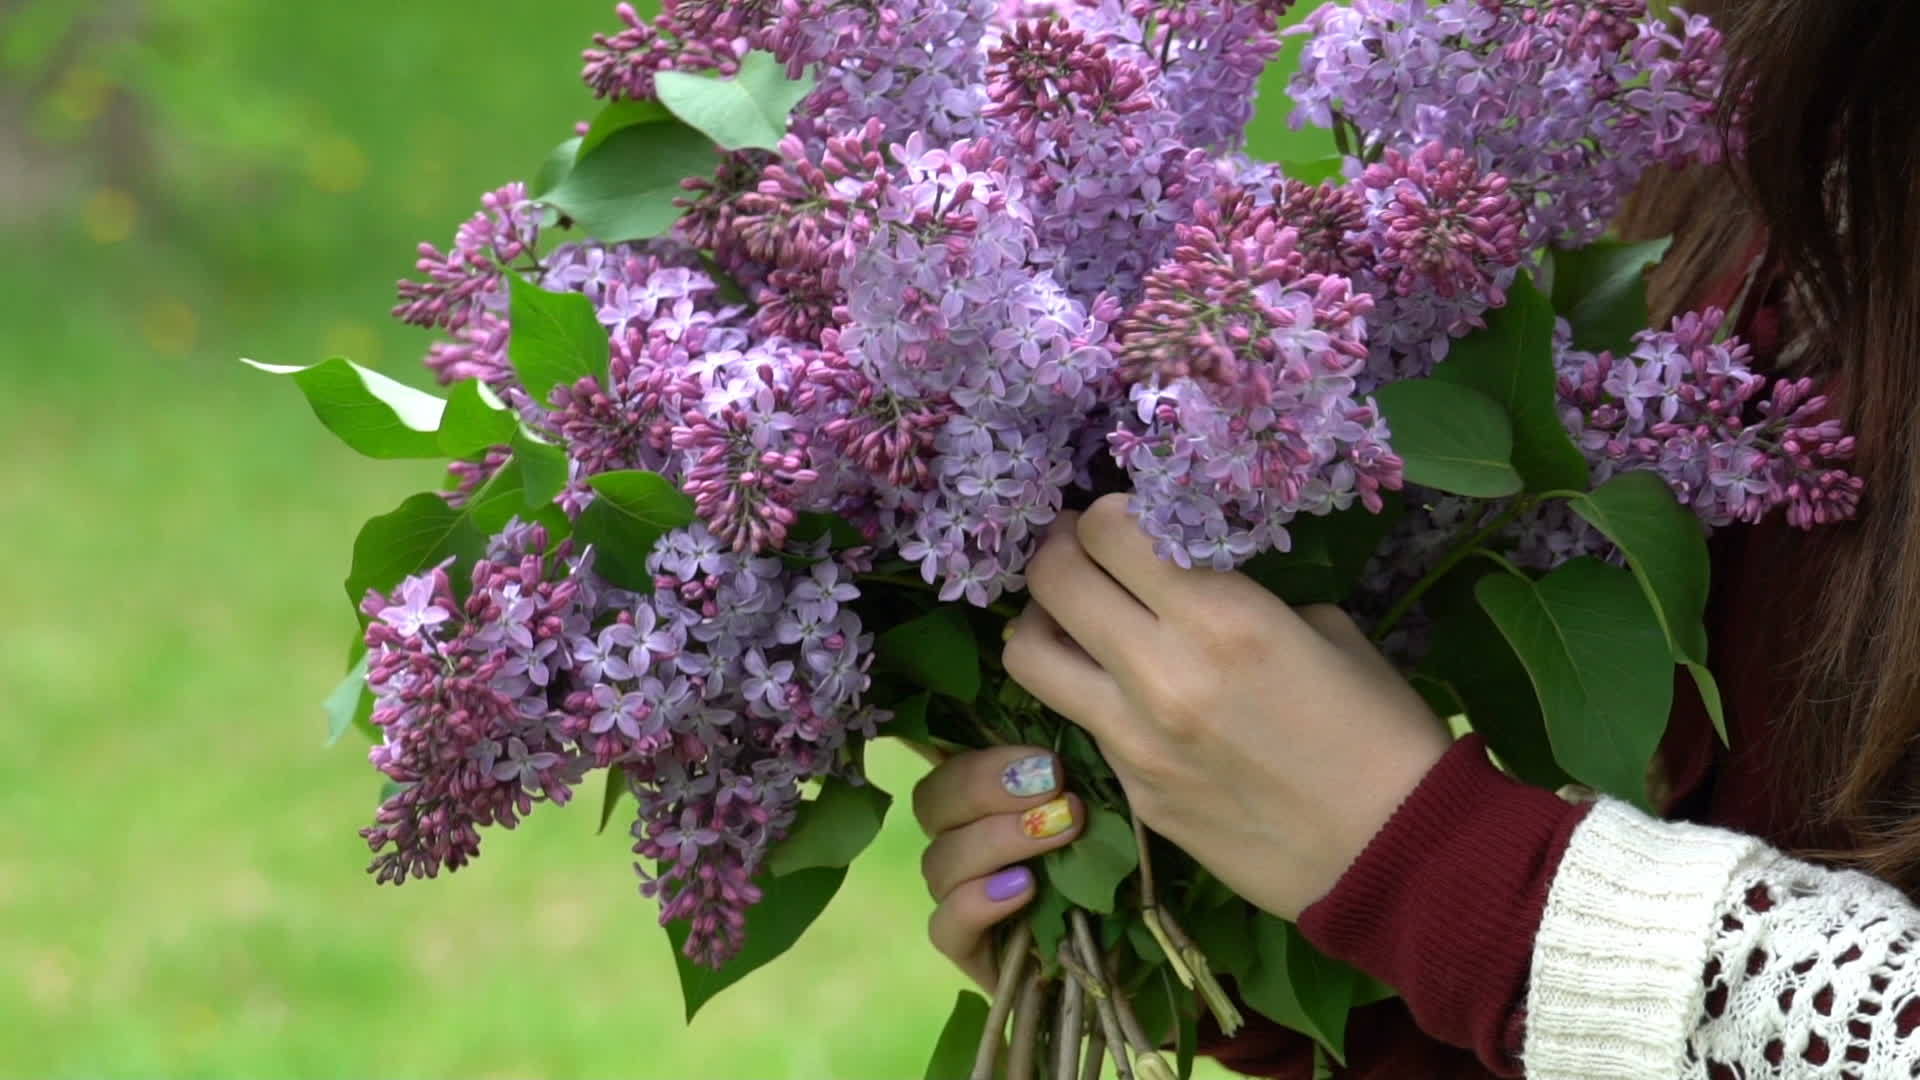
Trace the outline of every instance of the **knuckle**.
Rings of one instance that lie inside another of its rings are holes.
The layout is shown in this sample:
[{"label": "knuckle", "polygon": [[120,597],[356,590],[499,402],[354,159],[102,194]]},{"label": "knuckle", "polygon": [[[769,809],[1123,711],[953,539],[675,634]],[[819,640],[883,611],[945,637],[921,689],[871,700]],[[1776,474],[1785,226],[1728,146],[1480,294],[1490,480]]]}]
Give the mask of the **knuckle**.
[{"label": "knuckle", "polygon": [[1350,616],[1339,607],[1329,604],[1315,604],[1296,609],[1298,616],[1311,627],[1324,636],[1331,637],[1349,635],[1358,628]]}]

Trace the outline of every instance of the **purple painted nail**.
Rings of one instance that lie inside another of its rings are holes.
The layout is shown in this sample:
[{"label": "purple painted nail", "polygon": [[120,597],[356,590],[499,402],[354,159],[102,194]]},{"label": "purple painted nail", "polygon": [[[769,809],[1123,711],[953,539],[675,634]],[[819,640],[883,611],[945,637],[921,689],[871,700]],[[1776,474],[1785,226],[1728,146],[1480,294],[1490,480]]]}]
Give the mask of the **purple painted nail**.
[{"label": "purple painted nail", "polygon": [[1027,867],[1019,865],[997,872],[987,880],[986,891],[989,899],[995,902],[1004,902],[1015,898],[1026,892],[1033,885],[1033,875]]}]

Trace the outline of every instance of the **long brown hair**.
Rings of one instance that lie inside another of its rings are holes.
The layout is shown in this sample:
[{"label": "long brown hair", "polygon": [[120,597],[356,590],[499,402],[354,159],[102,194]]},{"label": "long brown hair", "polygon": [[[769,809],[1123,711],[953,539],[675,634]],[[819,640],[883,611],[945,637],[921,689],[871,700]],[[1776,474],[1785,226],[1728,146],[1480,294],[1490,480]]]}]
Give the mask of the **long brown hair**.
[{"label": "long brown hair", "polygon": [[1791,767],[1810,773],[1816,798],[1808,812],[1850,838],[1848,851],[1821,853],[1865,868],[1914,892],[1920,891],[1920,72],[1920,3],[1915,0],[1710,0],[1695,5],[1726,30],[1746,97],[1727,104],[1744,116],[1745,158],[1730,167],[1648,186],[1622,227],[1650,234],[1683,223],[1675,247],[1653,282],[1657,306],[1669,313],[1706,281],[1735,270],[1728,257],[1746,249],[1742,237],[1764,235],[1773,266],[1783,267],[1808,349],[1802,362],[1835,386],[1861,449],[1854,469],[1867,481],[1867,499],[1857,523],[1823,529],[1810,546],[1823,578],[1811,592],[1796,697],[1781,724]]}]

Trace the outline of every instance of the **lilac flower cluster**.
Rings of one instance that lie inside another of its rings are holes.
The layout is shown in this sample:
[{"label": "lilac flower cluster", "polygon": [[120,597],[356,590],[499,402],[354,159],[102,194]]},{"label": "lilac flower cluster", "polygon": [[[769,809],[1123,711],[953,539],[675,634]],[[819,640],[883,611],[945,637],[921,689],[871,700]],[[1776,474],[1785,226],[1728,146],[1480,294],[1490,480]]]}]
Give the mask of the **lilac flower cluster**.
[{"label": "lilac flower cluster", "polygon": [[[1666,330],[1646,330],[1635,337],[1633,351],[1623,357],[1574,349],[1569,324],[1557,323],[1555,349],[1561,421],[1589,463],[1595,487],[1626,471],[1657,473],[1707,529],[1760,521],[1780,511],[1791,525],[1803,530],[1850,519],[1856,514],[1865,483],[1846,468],[1857,447],[1808,378],[1772,377],[1753,370],[1750,348],[1736,337],[1716,341],[1725,313],[1711,309],[1682,315]],[[1409,510],[1366,571],[1357,605],[1363,615],[1379,616],[1396,596],[1434,567],[1452,545],[1499,517],[1509,506],[1428,491],[1409,492]],[[1494,538],[1509,547],[1516,565],[1545,571],[1582,556],[1622,563],[1617,547],[1562,500],[1547,500],[1526,512]],[[1416,618],[1402,625],[1389,647],[1405,658],[1424,652],[1421,623]]]},{"label": "lilac flower cluster", "polygon": [[1342,121],[1357,131],[1365,151],[1437,143],[1468,154],[1480,168],[1504,175],[1527,209],[1526,246],[1580,246],[1602,235],[1645,170],[1652,166],[1710,159],[1723,149],[1711,121],[1726,73],[1720,34],[1702,17],[1682,15],[1676,27],[1648,16],[1646,0],[1443,0],[1433,4],[1390,0],[1354,0],[1320,7],[1301,29],[1312,35],[1290,92],[1298,106],[1294,122],[1330,127]]},{"label": "lilac flower cluster", "polygon": [[364,834],[376,855],[372,870],[385,882],[458,869],[479,852],[478,826],[515,824],[540,800],[563,805],[589,769],[616,769],[641,807],[633,832],[646,894],[662,899],[662,921],[687,920],[689,956],[717,966],[741,944],[745,909],[759,897],[752,880],[767,851],[791,825],[803,782],[831,775],[860,779],[841,752],[851,736],[871,737],[883,715],[861,705],[873,642],[847,604],[860,595],[851,578],[865,563],[815,550],[806,570],[789,569],[780,558],[739,555],[701,526],[664,537],[648,564],[658,580],[650,597],[608,587],[591,573],[590,555],[570,558],[566,544],[548,553],[544,529],[513,524],[474,571],[472,593],[463,604],[454,597],[445,568],[405,579],[391,597],[368,597],[370,682],[378,703],[372,720],[385,734],[370,758],[398,786]]},{"label": "lilac flower cluster", "polygon": [[1663,476],[1678,498],[1710,526],[1757,522],[1779,509],[1795,527],[1808,528],[1852,518],[1864,483],[1844,468],[1856,445],[1809,378],[1770,378],[1751,370],[1749,347],[1737,340],[1715,341],[1724,313],[1711,309],[1679,316],[1668,330],[1641,332],[1627,357],[1571,349],[1563,322],[1557,357],[1563,420],[1594,467],[1596,484],[1622,471],[1646,469]]},{"label": "lilac flower cluster", "polygon": [[564,546],[549,555],[544,529],[515,526],[502,535],[472,571],[470,594],[464,603],[456,598],[445,566],[407,579],[388,597],[370,593],[361,609],[373,620],[367,631],[368,683],[378,700],[371,719],[385,737],[371,752],[371,762],[400,788],[381,804],[373,826],[362,832],[376,856],[370,868],[380,881],[396,883],[463,867],[479,850],[478,826],[513,827],[540,800],[565,804],[588,764],[557,726],[552,701],[570,659],[563,640],[586,627],[585,577],[574,574]]},{"label": "lilac flower cluster", "polygon": [[1289,548],[1285,525],[1299,512],[1323,514],[1349,506],[1356,498],[1377,512],[1381,490],[1401,487],[1401,464],[1388,447],[1385,425],[1375,409],[1353,397],[1367,355],[1364,318],[1372,303],[1343,277],[1310,273],[1295,230],[1286,226],[1275,209],[1241,194],[1201,208],[1194,224],[1179,226],[1180,249],[1148,278],[1145,298],[1118,328],[1121,359],[1137,421],[1112,435],[1113,449],[1133,480],[1135,510],[1163,556],[1183,566],[1201,564],[1227,570],[1262,550]]},{"label": "lilac flower cluster", "polygon": [[[594,505],[596,476],[651,471],[692,499],[695,523],[665,536],[650,554],[651,594],[618,589],[595,571],[597,553],[551,544],[540,527],[510,525],[457,599],[445,568],[410,578],[366,605],[380,768],[401,785],[367,833],[383,881],[432,874],[472,858],[480,825],[514,823],[538,801],[564,802],[589,769],[608,769],[638,797],[634,852],[664,919],[689,925],[688,956],[716,966],[738,950],[766,852],[787,833],[806,781],[860,776],[849,746],[887,718],[863,701],[874,638],[855,611],[878,553],[899,557],[940,600],[984,607],[1021,588],[1027,560],[1068,499],[1117,465],[1135,490],[1135,511],[1169,560],[1224,569],[1289,542],[1290,521],[1358,505],[1377,511],[1404,471],[1370,393],[1387,381],[1426,374],[1491,309],[1544,241],[1579,241],[1646,165],[1709,152],[1702,103],[1720,78],[1713,32],[1689,20],[1676,36],[1653,26],[1635,1],[1363,0],[1321,11],[1297,93],[1307,116],[1357,129],[1366,142],[1340,179],[1309,186],[1239,156],[1258,78],[1278,49],[1279,0],[669,0],[654,20],[619,6],[620,31],[596,37],[582,75],[600,97],[648,99],[661,71],[733,72],[755,48],[815,80],[776,149],[723,153],[712,176],[689,178],[674,231],[646,243],[552,242],[546,212],[515,184],[490,194],[447,251],[426,247],[394,313],[446,333],[426,361],[442,382],[481,380],[531,432],[565,449],[570,474],[557,506],[575,522]],[[1670,467],[1684,499],[1739,517],[1779,502],[1804,521],[1850,512],[1849,487],[1830,473],[1848,451],[1804,386],[1759,400],[1728,358],[1680,328],[1623,359],[1566,357],[1568,415],[1599,468]],[[589,299],[609,340],[609,370],[535,396],[511,368],[508,274]],[[499,446],[452,466],[457,506],[513,459]],[[837,514],[863,535],[862,547],[835,553],[796,528],[811,514]],[[1696,392],[1643,391],[1679,369]],[[1407,561],[1434,545],[1408,535]]]}]

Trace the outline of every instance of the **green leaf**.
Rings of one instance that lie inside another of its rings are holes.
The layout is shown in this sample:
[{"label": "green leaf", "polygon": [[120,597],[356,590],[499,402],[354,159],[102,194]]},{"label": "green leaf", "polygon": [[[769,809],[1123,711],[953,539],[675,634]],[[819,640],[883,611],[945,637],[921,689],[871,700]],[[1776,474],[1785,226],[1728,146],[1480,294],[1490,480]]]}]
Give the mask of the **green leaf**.
[{"label": "green leaf", "polygon": [[[473,561],[484,553],[487,536],[475,526],[472,502],[464,511],[451,508],[439,494],[423,493],[409,497],[395,510],[367,521],[355,540],[352,566],[344,586],[355,611],[370,588],[386,594],[403,579],[438,564],[451,556]],[[458,584],[460,575],[452,575]]]},{"label": "green leaf", "polygon": [[608,244],[654,237],[667,232],[682,214],[674,201],[685,194],[680,182],[691,176],[711,174],[716,166],[716,149],[706,135],[678,121],[635,125],[620,128],[576,162],[572,170],[542,199],[578,224],[591,237]]},{"label": "green leaf", "polygon": [[735,76],[726,79],[680,71],[661,71],[654,77],[658,101],[678,117],[726,150],[758,149],[774,151],[786,133],[789,115],[795,106],[813,90],[814,80],[810,73],[797,80],[789,79],[785,65],[766,52],[756,50],[745,55]]},{"label": "green leaf", "polygon": [[1190,1080],[1198,1050],[1199,1036],[1200,1002],[1193,993],[1182,994],[1176,987],[1176,981],[1170,971],[1162,969],[1161,978],[1174,1005],[1177,1022],[1176,1035],[1176,1069],[1178,1080]]},{"label": "green leaf", "polygon": [[924,1074],[924,1080],[966,1080],[970,1075],[991,1009],[987,999],[974,991],[961,990],[939,1037]]},{"label": "green leaf", "polygon": [[1347,1019],[1359,986],[1359,972],[1323,955],[1302,937],[1294,925],[1261,912],[1254,920],[1254,952],[1257,958],[1250,973],[1237,983],[1244,999],[1259,1012],[1278,1023],[1312,1038],[1344,1065],[1344,1043]]},{"label": "green leaf", "polygon": [[856,786],[838,778],[828,778],[815,798],[800,805],[789,833],[768,856],[767,867],[774,876],[784,876],[816,867],[848,867],[878,834],[893,798],[872,783]]},{"label": "green leaf", "polygon": [[1573,781],[1555,757],[1538,697],[1525,667],[1491,618],[1476,605],[1450,612],[1435,622],[1430,651],[1420,664],[1420,676],[1439,680],[1460,702],[1474,731],[1482,735],[1502,764],[1523,782],[1553,790]]},{"label": "green leaf", "polygon": [[587,375],[604,382],[610,359],[609,339],[598,318],[594,303],[582,293],[547,293],[514,274],[509,274],[511,335],[508,347],[510,364],[531,396],[538,402],[547,402],[554,385],[571,385]]},{"label": "green leaf", "polygon": [[630,792],[630,787],[627,781],[628,774],[623,767],[617,765],[605,770],[602,805],[596,834],[603,834],[619,804]]},{"label": "green leaf", "polygon": [[1512,458],[1529,491],[1586,490],[1591,475],[1587,463],[1567,433],[1558,413],[1557,378],[1553,361],[1554,312],[1550,302],[1523,273],[1509,289],[1507,306],[1487,314],[1487,327],[1451,344],[1447,359],[1436,368],[1433,379],[1474,388],[1497,402],[1509,418],[1513,450]]},{"label": "green leaf", "polygon": [[376,459],[438,458],[444,456],[437,434],[446,403],[441,399],[339,357],[306,367],[267,364],[248,359],[241,362],[269,374],[290,375],[323,425],[354,450]]},{"label": "green leaf", "polygon": [[476,379],[460,382],[450,393],[438,430],[438,446],[443,456],[459,459],[474,457],[495,446],[509,444],[518,428],[518,420],[483,383]]},{"label": "green leaf", "polygon": [[1509,419],[1495,400],[1473,388],[1435,379],[1395,382],[1379,388],[1375,396],[1391,428],[1390,445],[1405,463],[1406,481],[1451,493],[1484,498],[1497,498],[1518,493],[1524,484],[1513,463],[1514,441]]},{"label": "green leaf", "polygon": [[329,721],[327,746],[332,746],[355,724],[356,716],[363,704],[371,707],[371,694],[367,682],[370,657],[364,654],[329,694],[322,705]]},{"label": "green leaf", "polygon": [[1197,917],[1182,921],[1183,925],[1215,971],[1243,980],[1252,971],[1256,961],[1251,907],[1236,897],[1234,902],[1202,911]]},{"label": "green leaf", "polygon": [[573,159],[576,163],[598,148],[616,133],[629,128],[662,123],[675,123],[673,115],[661,102],[652,100],[620,100],[605,105],[590,123],[587,133],[579,139]]},{"label": "green leaf", "polygon": [[1731,741],[1725,719],[1722,695],[1715,678],[1705,665],[1687,661],[1684,665],[1695,682],[1703,704],[1723,744],[1730,745]]},{"label": "green leaf", "polygon": [[1652,472],[1634,471],[1620,474],[1591,494],[1572,500],[1573,510],[1621,548],[1660,622],[1674,660],[1686,667],[1698,686],[1705,707],[1723,741],[1727,739],[1723,706],[1717,685],[1707,667],[1708,641],[1704,622],[1711,576],[1706,534],[1697,517],[1680,503],[1664,480]]},{"label": "green leaf", "polygon": [[823,537],[830,537],[830,545],[835,550],[869,545],[870,541],[852,524],[837,514],[814,512],[802,512],[788,532],[789,541],[800,543],[812,543]]},{"label": "green leaf", "polygon": [[1115,891],[1138,865],[1138,850],[1132,827],[1124,817],[1110,810],[1087,806],[1088,819],[1081,834],[1066,847],[1049,852],[1043,858],[1047,876],[1069,901],[1090,911],[1109,915],[1115,910]]},{"label": "green leaf", "polygon": [[569,462],[564,449],[542,438],[524,426],[518,426],[513,432],[510,441],[515,461],[519,464],[524,482],[523,504],[529,511],[547,506],[566,488],[569,476]]},{"label": "green leaf", "polygon": [[1036,897],[1025,913],[1033,930],[1036,949],[1050,968],[1057,964],[1058,951],[1067,934],[1067,913],[1073,905],[1060,890],[1042,873],[1037,883]]},{"label": "green leaf", "polygon": [[955,607],[945,606],[882,633],[875,643],[876,663],[900,674],[925,689],[970,703],[979,695],[981,684],[980,662],[977,642],[964,613]]},{"label": "green leaf", "polygon": [[1633,336],[1649,328],[1646,270],[1662,261],[1672,243],[1671,236],[1636,244],[1602,241],[1574,251],[1554,251],[1553,308],[1572,325],[1574,347],[1588,351],[1611,351],[1620,357],[1631,351]]},{"label": "green leaf", "polygon": [[615,585],[645,593],[652,592],[652,577],[644,565],[658,538],[667,532],[690,524],[694,519],[693,501],[657,473],[636,470],[602,473],[589,478],[588,482],[598,496],[578,518],[573,535],[583,544],[590,544],[596,549],[595,570]]},{"label": "green leaf", "polygon": [[931,699],[930,693],[922,692],[897,703],[890,708],[894,716],[884,725],[881,734],[925,745],[932,742],[933,737],[928,725],[927,712]]},{"label": "green leaf", "polygon": [[1539,699],[1556,760],[1574,779],[1648,809],[1645,783],[1648,766],[1664,732],[1672,702],[1673,662],[1657,619],[1632,574],[1592,559],[1577,559],[1536,581],[1509,574],[1488,575],[1475,588],[1480,602],[1525,665]]},{"label": "green leaf", "polygon": [[1704,620],[1708,599],[1710,565],[1705,531],[1697,517],[1679,502],[1664,479],[1650,471],[1631,471],[1617,475],[1599,489],[1571,501],[1572,509],[1621,549],[1652,606],[1676,661],[1705,662],[1708,646]]},{"label": "green leaf", "polygon": [[847,869],[820,867],[758,882],[763,892],[762,900],[747,910],[744,948],[719,971],[692,962],[683,951],[690,931],[683,919],[667,926],[668,938],[672,945],[688,1022],[712,998],[786,952],[824,911],[845,880]]},{"label": "green leaf", "polygon": [[555,188],[569,175],[578,156],[583,139],[576,136],[557,145],[543,161],[529,190],[529,195],[535,199],[540,199]]}]

